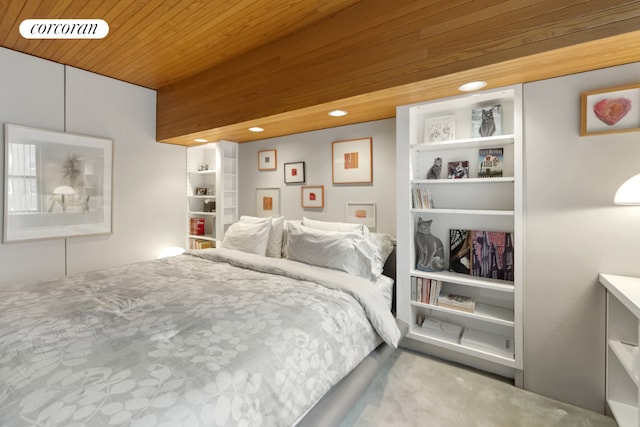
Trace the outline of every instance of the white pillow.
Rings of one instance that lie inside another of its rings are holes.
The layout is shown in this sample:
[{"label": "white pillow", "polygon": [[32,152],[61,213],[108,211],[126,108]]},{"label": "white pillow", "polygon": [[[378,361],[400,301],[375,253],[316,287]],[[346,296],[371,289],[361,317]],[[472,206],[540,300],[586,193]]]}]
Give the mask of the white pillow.
[{"label": "white pillow", "polygon": [[248,222],[237,222],[233,224],[227,229],[222,243],[222,247],[237,250],[244,252],[265,256],[268,244],[271,225],[271,219],[267,218],[268,221],[254,223]]},{"label": "white pillow", "polygon": [[282,258],[282,248],[283,238],[284,220],[283,216],[276,218],[262,218],[250,216],[241,216],[239,222],[256,223],[262,223],[271,220],[271,225],[268,244],[265,256],[277,258]]},{"label": "white pillow", "polygon": [[315,265],[341,270],[370,280],[374,280],[381,275],[382,269],[377,255],[375,246],[359,232],[339,232],[315,229],[293,223],[287,223],[287,258]]},{"label": "white pillow", "polygon": [[347,223],[340,222],[324,221],[314,220],[303,217],[302,225],[316,229],[322,230],[344,232],[358,232],[365,236],[369,240],[370,233],[368,227],[361,224]]},{"label": "white pillow", "polygon": [[391,236],[387,234],[381,233],[370,233],[370,238],[372,242],[376,247],[383,266],[390,254],[393,252],[395,244],[395,239]]}]

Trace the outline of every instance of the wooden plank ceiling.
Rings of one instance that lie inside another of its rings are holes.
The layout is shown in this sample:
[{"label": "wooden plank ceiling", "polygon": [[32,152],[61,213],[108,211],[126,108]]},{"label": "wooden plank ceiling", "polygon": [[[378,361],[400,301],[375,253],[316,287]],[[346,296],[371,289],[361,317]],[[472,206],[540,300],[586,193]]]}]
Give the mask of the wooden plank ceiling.
[{"label": "wooden plank ceiling", "polygon": [[[9,0],[0,4],[0,46],[158,90],[157,140],[191,146],[195,138],[236,140],[242,142],[394,116],[398,105],[456,94],[457,85],[469,79],[487,79],[490,87],[535,80],[640,60],[640,1],[622,0],[312,0],[120,0],[116,1],[88,0],[81,2],[70,0]],[[24,40],[18,32],[20,21],[33,18],[100,18],[109,23],[110,33],[104,40]],[[343,118],[331,118],[326,113],[336,107],[350,112]],[[249,125],[266,128],[260,135],[247,131]]]}]

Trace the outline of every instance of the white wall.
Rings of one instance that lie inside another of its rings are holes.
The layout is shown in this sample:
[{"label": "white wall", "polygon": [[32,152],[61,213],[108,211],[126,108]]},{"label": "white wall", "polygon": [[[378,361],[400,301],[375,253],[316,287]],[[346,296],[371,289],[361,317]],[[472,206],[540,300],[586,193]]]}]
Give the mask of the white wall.
[{"label": "white wall", "polygon": [[638,132],[580,137],[580,94],[585,91],[632,84],[640,82],[640,63],[530,83],[524,86],[525,134],[525,262],[524,323],[525,333],[524,386],[529,390],[599,412],[604,411],[605,339],[605,292],[597,281],[598,272],[640,276],[639,248],[640,234],[640,207],[613,206],[612,200],[617,187],[628,178],[640,172],[640,144]]},{"label": "white wall", "polygon": [[[166,246],[184,246],[186,226],[185,174],[186,148],[155,143],[155,92],[150,90],[9,50],[0,47],[0,124],[8,123],[114,139],[113,178],[113,235],[68,238],[0,244],[0,285],[63,276],[66,268],[69,273],[154,258]],[[0,178],[4,190],[4,128],[0,135],[2,146],[0,153]],[[0,201],[0,217],[4,210]]]},{"label": "white wall", "polygon": [[[395,235],[396,222],[395,209],[395,119],[387,119],[268,139],[239,145],[239,215],[256,215],[256,188],[280,188],[280,213],[288,219],[300,219],[304,216],[314,219],[345,222],[346,218],[346,202],[376,202],[377,231]],[[373,184],[335,185],[332,182],[332,141],[355,139],[372,137],[373,145]],[[324,209],[302,209],[301,204],[301,185],[318,186],[323,184],[325,195]],[[284,184],[284,163],[305,161],[306,177],[306,184]],[[258,171],[258,150],[277,149],[277,171]]]}]

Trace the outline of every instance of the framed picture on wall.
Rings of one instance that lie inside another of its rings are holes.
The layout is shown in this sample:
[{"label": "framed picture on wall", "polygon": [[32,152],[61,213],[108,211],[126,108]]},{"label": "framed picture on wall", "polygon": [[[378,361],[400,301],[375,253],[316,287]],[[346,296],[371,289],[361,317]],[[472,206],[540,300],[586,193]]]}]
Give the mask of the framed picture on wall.
[{"label": "framed picture on wall", "polygon": [[256,191],[256,217],[280,217],[279,202],[279,188],[258,188]]},{"label": "framed picture on wall", "polygon": [[5,196],[3,242],[8,242],[112,233],[112,157],[113,141],[108,139],[6,124],[5,134],[4,192]]},{"label": "framed picture on wall", "polygon": [[342,184],[371,183],[373,179],[372,172],[372,137],[358,139],[332,142],[332,180],[334,184]]},{"label": "framed picture on wall", "polygon": [[372,202],[348,202],[346,212],[346,222],[351,223],[357,223],[362,224],[370,228],[376,228],[376,205]]},{"label": "framed picture on wall", "polygon": [[274,148],[273,150],[262,150],[258,152],[258,170],[260,171],[277,170],[277,152]]},{"label": "framed picture on wall", "polygon": [[295,183],[305,183],[305,162],[294,162],[292,163],[284,163],[284,181],[286,184]]},{"label": "framed picture on wall", "polygon": [[585,92],[581,96],[581,129],[580,133],[582,136],[634,131],[640,130],[640,84]]},{"label": "framed picture on wall", "polygon": [[324,208],[324,186],[303,186],[301,192],[302,190],[302,208]]}]

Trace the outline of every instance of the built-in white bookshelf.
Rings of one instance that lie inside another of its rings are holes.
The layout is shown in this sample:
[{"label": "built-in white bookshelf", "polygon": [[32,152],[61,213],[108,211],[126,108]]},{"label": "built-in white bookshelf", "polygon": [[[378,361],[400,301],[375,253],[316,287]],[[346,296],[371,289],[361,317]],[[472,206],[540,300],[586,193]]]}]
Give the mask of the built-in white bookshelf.
[{"label": "built-in white bookshelf", "polygon": [[220,141],[187,148],[187,207],[188,213],[187,248],[197,248],[196,242],[210,242],[214,247],[220,244],[224,236],[224,231],[229,225],[237,220],[238,183],[237,183],[238,143],[226,141]]},{"label": "built-in white bookshelf", "polygon": [[606,365],[606,399],[608,407],[620,427],[640,427],[640,417],[639,413],[640,403],[640,354],[638,354],[640,341],[640,278],[606,274],[600,274],[599,281],[607,290],[607,318],[606,322],[607,338]]},{"label": "built-in white bookshelf", "polygon": [[[522,239],[523,183],[522,179],[523,149],[522,126],[522,88],[518,85],[438,100],[403,106],[397,108],[397,293],[397,316],[411,325],[403,346],[513,378],[522,385],[522,292],[523,282]],[[469,272],[451,271],[449,258],[451,230],[487,232],[496,273],[487,278],[486,269],[472,270],[471,264],[480,265],[479,261],[472,261],[473,243],[469,243]],[[444,270],[428,271],[418,268],[415,238],[418,218],[424,221],[431,221],[430,232],[442,242],[444,251]],[[443,292],[472,300],[475,305],[472,311],[441,307],[435,302],[417,301],[412,288],[416,278],[431,283],[438,281]],[[493,123],[500,121],[494,133],[486,136],[472,135],[472,109],[488,109],[500,105],[491,111],[497,113]],[[459,339],[446,339],[431,335],[418,322],[424,317],[460,326],[464,329]],[[454,127],[452,139],[431,141],[427,130],[430,123],[439,121]],[[499,175],[488,169],[480,156],[489,149],[498,149],[502,156]],[[508,347],[505,351],[491,350],[489,343],[495,336],[504,337]],[[430,172],[438,157],[442,166],[439,177]],[[497,244],[492,240],[502,234],[509,236]],[[478,336],[489,337],[486,343],[476,341]],[[421,199],[427,193],[431,202]],[[469,339],[464,339],[468,330]]]}]

